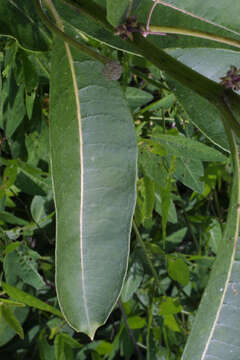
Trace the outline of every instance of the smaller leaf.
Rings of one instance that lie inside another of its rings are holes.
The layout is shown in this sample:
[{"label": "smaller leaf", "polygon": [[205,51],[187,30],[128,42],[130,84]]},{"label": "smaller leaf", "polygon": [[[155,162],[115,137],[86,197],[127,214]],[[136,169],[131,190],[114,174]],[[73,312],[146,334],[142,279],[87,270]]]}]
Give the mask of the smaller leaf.
[{"label": "smaller leaf", "polygon": [[1,185],[0,192],[0,197],[4,196],[5,195],[7,190],[14,184],[17,176],[17,171],[18,171],[16,166],[13,165],[15,164],[10,164],[5,168],[3,178],[3,184]]},{"label": "smaller leaf", "polygon": [[108,342],[103,340],[103,341],[100,342],[95,349],[99,355],[105,356],[111,353],[112,349],[113,349],[113,345],[112,344]]},{"label": "smaller leaf", "polygon": [[226,161],[227,157],[217,150],[199,142],[186,137],[180,135],[176,136],[168,135],[157,135],[159,136],[151,139],[161,143],[165,145],[169,152],[173,155],[177,157],[181,157],[190,159],[194,159],[204,161]]},{"label": "smaller leaf", "polygon": [[179,259],[181,258],[175,259],[173,259],[169,258],[168,263],[168,273],[170,277],[174,280],[178,282],[182,285],[185,286],[188,284],[189,280],[189,271],[188,267],[184,261],[185,260]]},{"label": "smaller leaf", "polygon": [[[30,194],[31,195],[45,195],[50,189],[50,182],[46,176],[48,176],[48,174],[43,172],[38,168],[30,165],[18,159],[19,160],[13,160],[11,161],[17,164],[15,165],[19,168],[20,173],[17,178],[17,181],[16,186],[17,186],[25,192]],[[25,178],[28,178],[30,182],[30,186],[28,182],[27,184],[27,179]],[[32,190],[31,188],[29,191],[29,185],[30,187],[32,183]],[[21,179],[20,175],[23,175]],[[33,185],[36,185],[34,189]]]},{"label": "smaller leaf", "polygon": [[0,298],[0,304],[2,303],[6,304],[10,306],[19,307],[25,307],[25,304],[24,304],[20,302],[13,301],[8,299]]},{"label": "smaller leaf", "polygon": [[19,278],[24,282],[32,286],[38,290],[45,287],[45,283],[38,271],[38,266],[37,261],[41,256],[36,252],[23,245],[21,245],[16,251],[12,252],[6,256],[4,260],[4,264],[5,276],[8,283],[15,285]]},{"label": "smaller leaf", "polygon": [[190,159],[186,159],[178,157],[177,159],[176,157],[176,167],[174,175],[178,181],[182,182],[184,185],[196,192],[201,193],[203,192],[204,188],[204,184],[201,180],[200,178],[204,175],[204,170],[202,162],[200,160]]},{"label": "smaller leaf", "polygon": [[8,295],[10,297],[29,306],[36,308],[40,310],[49,312],[62,318],[63,318],[62,314],[59,310],[54,307],[47,304],[35,297],[25,292],[2,281],[1,285],[3,289]]},{"label": "smaller leaf", "polygon": [[178,305],[178,300],[173,298],[167,297],[163,297],[163,299],[159,306],[159,315],[172,315],[181,312],[182,308],[182,307],[179,303]]},{"label": "smaller leaf", "polygon": [[[6,320],[4,316],[0,316],[0,347],[1,347],[8,343],[16,334],[15,330],[9,324]],[[16,317],[21,324],[25,321],[27,316],[29,312],[29,308],[20,306],[22,307],[17,306],[15,307],[11,306],[11,310],[14,312],[14,316],[16,316]],[[3,306],[0,306],[0,310],[2,307]]]},{"label": "smaller leaf", "polygon": [[24,337],[24,333],[22,327],[20,323],[14,314],[8,306],[4,305],[2,307],[2,314],[5,319],[7,322],[15,331],[20,337],[22,340]]},{"label": "smaller leaf", "polygon": [[72,348],[74,349],[75,348],[81,348],[82,346],[79,342],[70,336],[66,333],[61,333],[57,335],[61,337],[63,342],[68,345]]},{"label": "smaller leaf", "polygon": [[133,316],[128,318],[128,324],[131,329],[139,329],[144,327],[146,323],[146,319],[144,318],[139,317],[141,316]]},{"label": "smaller leaf", "polygon": [[152,218],[152,214],[154,206],[155,198],[155,185],[154,183],[148,176],[144,175],[143,182],[143,193],[144,197],[143,210],[143,216],[145,221],[145,219],[147,220]]},{"label": "smaller leaf", "polygon": [[38,346],[39,353],[40,357],[41,360],[56,360],[54,353],[54,346],[49,344],[46,339],[45,333],[44,329],[40,334],[40,335],[37,342]]},{"label": "smaller leaf", "polygon": [[57,334],[54,340],[54,346],[55,358],[58,360],[67,360],[66,355],[65,357],[64,341],[61,335],[62,334]]},{"label": "smaller leaf", "polygon": [[180,244],[182,241],[185,235],[186,235],[187,229],[186,227],[183,228],[175,232],[168,236],[166,240],[171,243],[176,244]]},{"label": "smaller leaf", "polygon": [[133,87],[127,87],[125,95],[127,100],[127,102],[131,110],[133,111],[145,104],[153,100],[153,96],[149,93],[143,90]]},{"label": "smaller leaf", "polygon": [[152,111],[154,110],[157,114],[159,111],[160,115],[162,115],[162,110],[166,110],[165,111],[169,109],[175,104],[176,100],[176,98],[174,94],[173,93],[164,97],[157,101],[152,105],[151,110]]},{"label": "smaller leaf", "polygon": [[177,332],[181,332],[181,330],[178,325],[174,316],[175,315],[165,315],[164,318],[164,325],[168,327],[171,330]]},{"label": "smaller leaf", "polygon": [[32,92],[34,94],[33,90],[38,86],[38,83],[39,81],[37,73],[33,64],[29,59],[25,52],[22,51],[21,53],[21,57],[23,74],[23,79],[25,87],[25,89],[27,93],[31,93]]},{"label": "smaller leaf", "polygon": [[30,206],[32,216],[35,222],[38,226],[40,228],[44,227],[46,225],[52,221],[47,214],[45,209],[45,205],[46,199],[43,197],[36,195],[38,196],[34,196],[33,201],[32,199],[31,208]]},{"label": "smaller leaf", "polygon": [[150,139],[141,139],[144,143],[148,145],[148,148],[151,153],[157,155],[162,156],[166,156],[168,155],[168,151],[165,146],[165,145]]},{"label": "smaller leaf", "polygon": [[30,94],[26,93],[25,95],[26,109],[27,115],[29,120],[31,120],[33,111],[33,108],[35,100],[36,95],[36,91],[32,91]]},{"label": "smaller leaf", "polygon": [[130,300],[133,295],[138,288],[143,278],[144,274],[143,266],[142,266],[140,262],[138,262],[135,260],[132,265],[128,271],[127,277],[125,281],[125,282],[121,296],[122,302],[126,302]]},{"label": "smaller leaf", "polygon": [[107,19],[112,26],[115,27],[119,26],[120,24],[124,22],[124,16],[126,16],[130,2],[130,0],[107,0]]},{"label": "smaller leaf", "polygon": [[9,100],[7,114],[7,120],[5,125],[5,129],[6,137],[9,138],[12,136],[22,121],[26,113],[24,101],[24,87],[22,84],[20,87],[14,90],[10,88],[11,92],[9,94]]},{"label": "smaller leaf", "polygon": [[[170,198],[170,206],[168,212],[168,221],[172,223],[176,224],[178,220],[177,218],[177,214],[175,206],[173,201]],[[162,216],[162,200],[161,198],[159,186],[156,187],[155,198],[156,202],[155,207],[155,209],[160,216]]]},{"label": "smaller leaf", "polygon": [[6,211],[0,211],[0,220],[2,221],[10,224],[23,226],[28,224],[28,222],[14,215],[13,214]]},{"label": "smaller leaf", "polygon": [[7,246],[5,250],[5,255],[7,255],[16,250],[21,244],[21,242],[19,241],[15,241],[17,242],[13,242],[8,245]]}]

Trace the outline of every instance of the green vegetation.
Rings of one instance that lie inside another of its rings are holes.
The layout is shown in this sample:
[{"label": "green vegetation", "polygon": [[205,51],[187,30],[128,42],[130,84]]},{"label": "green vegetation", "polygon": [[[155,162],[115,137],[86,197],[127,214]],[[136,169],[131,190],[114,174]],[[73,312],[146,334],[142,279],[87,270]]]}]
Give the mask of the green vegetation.
[{"label": "green vegetation", "polygon": [[239,6],[232,0],[224,7],[214,0],[199,9],[199,1],[156,1],[154,7],[152,0],[47,0],[41,1],[1,0],[0,7],[0,313],[0,358],[11,360],[93,360],[136,359],[159,360],[237,360],[240,356],[239,324],[240,306],[239,229],[240,175],[238,147],[240,131]]}]

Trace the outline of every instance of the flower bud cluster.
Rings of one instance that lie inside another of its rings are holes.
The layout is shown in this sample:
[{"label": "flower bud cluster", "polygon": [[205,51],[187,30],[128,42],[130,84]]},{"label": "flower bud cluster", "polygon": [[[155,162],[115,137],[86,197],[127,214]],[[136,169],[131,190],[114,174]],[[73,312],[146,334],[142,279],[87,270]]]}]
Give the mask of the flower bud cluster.
[{"label": "flower bud cluster", "polygon": [[222,80],[221,83],[221,84],[227,88],[229,88],[235,90],[240,90],[240,69],[237,69],[236,66],[231,65],[230,68],[230,69],[225,76],[220,78]]},{"label": "flower bud cluster", "polygon": [[128,18],[125,24],[120,24],[122,25],[118,26],[117,30],[115,33],[115,35],[119,35],[123,40],[130,39],[132,42],[133,40],[133,33],[138,32],[142,33],[145,30],[143,26],[139,23],[138,24],[137,18],[136,16],[132,16]]}]

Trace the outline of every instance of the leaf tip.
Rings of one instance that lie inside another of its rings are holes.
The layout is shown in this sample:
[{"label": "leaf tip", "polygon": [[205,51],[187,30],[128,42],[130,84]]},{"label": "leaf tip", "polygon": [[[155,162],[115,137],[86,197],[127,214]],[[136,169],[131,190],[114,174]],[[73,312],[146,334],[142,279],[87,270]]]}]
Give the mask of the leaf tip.
[{"label": "leaf tip", "polygon": [[83,330],[84,329],[80,329],[79,331],[85,333],[90,339],[92,341],[94,340],[95,334],[97,330],[101,325],[102,324],[96,323],[92,324],[89,324],[88,328]]}]

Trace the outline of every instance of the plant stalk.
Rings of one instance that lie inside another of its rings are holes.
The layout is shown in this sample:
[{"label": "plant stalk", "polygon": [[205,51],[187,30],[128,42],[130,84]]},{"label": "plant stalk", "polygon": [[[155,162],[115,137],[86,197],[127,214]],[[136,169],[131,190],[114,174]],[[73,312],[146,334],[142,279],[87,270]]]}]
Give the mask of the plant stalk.
[{"label": "plant stalk", "polygon": [[118,301],[118,305],[122,315],[126,330],[129,335],[136,350],[138,358],[141,360],[143,360],[143,357],[139,347],[137,344],[136,340],[132,331],[129,325],[126,314],[122,305],[121,301],[119,299]]}]

